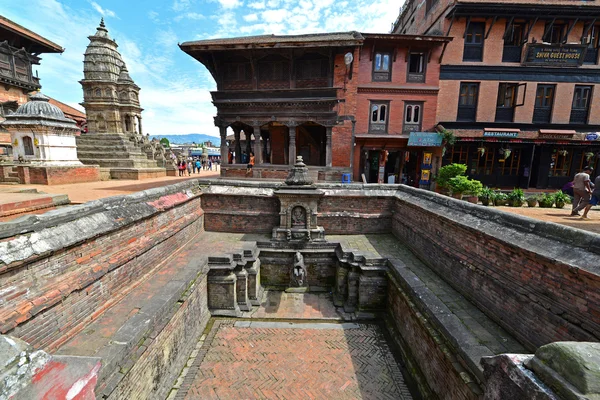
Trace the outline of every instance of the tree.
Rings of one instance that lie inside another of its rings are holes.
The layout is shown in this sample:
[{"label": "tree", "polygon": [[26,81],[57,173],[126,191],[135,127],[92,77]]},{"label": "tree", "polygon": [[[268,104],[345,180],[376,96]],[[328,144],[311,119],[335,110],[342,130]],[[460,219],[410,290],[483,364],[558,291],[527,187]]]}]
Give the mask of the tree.
[{"label": "tree", "polygon": [[163,146],[163,147],[168,148],[170,148],[170,143],[168,139],[166,138],[162,138],[161,137],[160,142]]}]

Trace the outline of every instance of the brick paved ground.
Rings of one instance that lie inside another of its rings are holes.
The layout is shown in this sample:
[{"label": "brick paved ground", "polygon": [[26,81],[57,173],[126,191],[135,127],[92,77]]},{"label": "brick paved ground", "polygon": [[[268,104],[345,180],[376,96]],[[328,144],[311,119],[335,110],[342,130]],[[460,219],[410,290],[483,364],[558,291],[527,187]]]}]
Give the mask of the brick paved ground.
[{"label": "brick paved ground", "polygon": [[482,345],[487,346],[494,354],[509,353],[525,354],[527,350],[514,338],[455,290],[417,258],[410,250],[391,234],[371,235],[330,235],[326,238],[331,242],[340,242],[345,250],[352,249],[357,250],[364,254],[373,256],[398,259],[402,260],[415,275],[462,321],[466,328],[474,334]]},{"label": "brick paved ground", "polygon": [[173,392],[170,398],[181,399],[312,399],[386,399],[407,400],[411,398],[399,368],[378,326],[362,324],[338,324],[258,322],[236,321],[216,321],[206,337],[177,393]]},{"label": "brick paved ground", "polygon": [[583,220],[579,217],[574,217],[570,216],[571,210],[571,205],[566,205],[563,209],[551,208],[541,208],[537,207],[533,208],[525,207],[498,207],[498,209],[509,212],[545,221],[552,222],[598,233],[600,233],[600,207],[593,207],[588,215],[591,219],[587,220]]}]

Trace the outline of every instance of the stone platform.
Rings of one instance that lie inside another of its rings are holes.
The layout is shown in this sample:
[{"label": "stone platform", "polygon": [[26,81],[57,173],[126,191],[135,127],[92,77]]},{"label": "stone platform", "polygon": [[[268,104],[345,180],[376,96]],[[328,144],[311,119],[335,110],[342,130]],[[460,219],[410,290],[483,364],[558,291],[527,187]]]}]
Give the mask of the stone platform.
[{"label": "stone platform", "polygon": [[296,322],[292,323],[249,321],[217,320],[205,338],[186,375],[179,390],[171,394],[170,399],[382,399],[408,400],[412,399],[399,367],[378,325],[349,323]]},{"label": "stone platform", "polygon": [[9,217],[39,211],[44,212],[57,206],[66,205],[70,203],[68,196],[63,194],[53,194],[41,193],[34,189],[26,190],[15,187],[14,189],[10,188],[0,188],[0,221]]}]

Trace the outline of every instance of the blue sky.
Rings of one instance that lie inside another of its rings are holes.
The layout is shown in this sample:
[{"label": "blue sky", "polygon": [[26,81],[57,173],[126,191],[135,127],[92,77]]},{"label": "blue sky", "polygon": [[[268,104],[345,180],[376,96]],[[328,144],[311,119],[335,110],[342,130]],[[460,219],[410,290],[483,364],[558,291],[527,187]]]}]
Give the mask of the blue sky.
[{"label": "blue sky", "polygon": [[38,0],[14,1],[2,0],[0,6],[0,14],[55,42],[65,48],[64,54],[43,54],[41,65],[34,68],[38,70],[43,93],[74,106],[82,101],[82,90],[78,81],[83,78],[83,54],[89,41],[86,36],[92,35],[103,16],[110,35],[115,39],[132,77],[141,88],[140,97],[143,113],[145,134],[172,134],[203,133],[218,136],[218,130],[212,125],[216,110],[212,105],[209,91],[215,89],[215,84],[207,70],[199,63],[181,51],[176,44],[186,41],[220,37],[244,36],[262,34],[290,34],[352,30],[367,32],[388,32],[398,14],[402,1],[384,0],[377,1],[357,0],[350,1],[318,0],[63,0]]}]

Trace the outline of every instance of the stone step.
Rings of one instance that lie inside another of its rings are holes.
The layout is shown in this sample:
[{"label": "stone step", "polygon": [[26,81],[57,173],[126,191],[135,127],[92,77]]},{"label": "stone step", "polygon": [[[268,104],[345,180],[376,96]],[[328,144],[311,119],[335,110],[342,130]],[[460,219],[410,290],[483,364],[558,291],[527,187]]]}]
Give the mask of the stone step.
[{"label": "stone step", "polygon": [[145,153],[137,152],[132,152],[118,151],[108,152],[98,151],[98,148],[94,151],[82,151],[78,149],[77,154],[79,158],[89,159],[93,158],[108,159],[136,159],[147,160],[148,158]]},{"label": "stone step", "polygon": [[103,168],[158,168],[157,162],[153,160],[123,159],[116,159],[94,158],[80,158],[80,160],[83,164],[90,165],[98,165]]},{"label": "stone step", "polygon": [[0,177],[0,182],[3,184],[18,184],[20,183],[20,179],[17,177],[12,177],[8,176],[10,177]]}]

